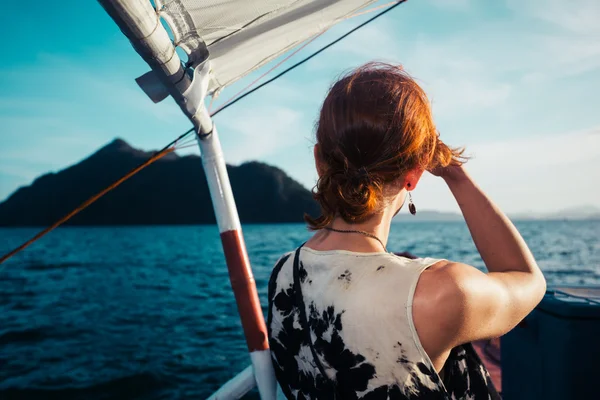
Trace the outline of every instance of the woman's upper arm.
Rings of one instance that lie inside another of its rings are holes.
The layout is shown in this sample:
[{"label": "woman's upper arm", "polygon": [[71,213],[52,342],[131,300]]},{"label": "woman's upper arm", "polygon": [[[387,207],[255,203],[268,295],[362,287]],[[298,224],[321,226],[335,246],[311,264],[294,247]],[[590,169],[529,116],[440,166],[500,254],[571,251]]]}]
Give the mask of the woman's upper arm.
[{"label": "woman's upper arm", "polygon": [[[544,280],[533,274],[514,271],[486,274],[469,265],[449,262],[443,262],[436,265],[423,273],[417,287],[416,295],[427,303],[415,298],[417,307],[422,304],[421,310],[424,315],[414,321],[422,342],[429,342],[432,351],[442,352],[461,344],[476,340],[501,336],[518,324],[539,303],[545,291]],[[438,321],[432,325],[430,321]],[[426,343],[423,344],[427,351]]]}]

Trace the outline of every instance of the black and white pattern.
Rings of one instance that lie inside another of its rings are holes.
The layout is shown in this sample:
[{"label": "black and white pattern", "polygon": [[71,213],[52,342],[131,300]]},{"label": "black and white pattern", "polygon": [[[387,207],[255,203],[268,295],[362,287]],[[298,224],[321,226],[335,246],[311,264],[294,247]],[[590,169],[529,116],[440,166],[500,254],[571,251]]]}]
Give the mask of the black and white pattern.
[{"label": "black and white pattern", "polygon": [[[415,336],[411,313],[413,291],[420,272],[437,260],[427,259],[410,260],[384,253],[370,255],[347,252],[318,252],[308,249],[302,249],[299,274],[307,319],[314,348],[329,378],[322,376],[314,360],[307,337],[299,318],[299,307],[293,285],[292,267],[294,254],[287,254],[275,266],[269,284],[268,330],[273,363],[279,384],[288,399],[334,399],[334,392],[329,382],[334,381],[339,396],[344,399],[494,399],[496,395],[488,373],[470,344],[452,350],[444,371],[444,384]],[[407,296],[406,301],[392,299],[402,297],[402,292]]]}]

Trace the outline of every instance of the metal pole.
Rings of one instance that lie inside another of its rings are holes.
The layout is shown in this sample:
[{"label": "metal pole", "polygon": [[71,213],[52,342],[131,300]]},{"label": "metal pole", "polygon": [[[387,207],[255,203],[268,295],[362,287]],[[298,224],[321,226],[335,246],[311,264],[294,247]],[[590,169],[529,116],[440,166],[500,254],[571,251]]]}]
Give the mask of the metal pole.
[{"label": "metal pole", "polygon": [[239,218],[230,184],[216,127],[213,125],[211,134],[207,136],[198,135],[198,142],[202,155],[202,160],[220,233],[230,278],[253,367],[255,379],[262,399],[276,399],[276,382],[271,359],[267,335],[267,330],[241,229]]},{"label": "metal pole", "polygon": [[276,381],[271,361],[265,322],[242,234],[241,227],[217,131],[204,104],[210,69],[208,63],[197,67],[192,81],[184,70],[166,31],[159,21],[159,17],[148,0],[98,0],[101,4],[131,42],[134,48],[150,66],[158,76],[187,117],[192,121],[198,133],[198,143],[201,151],[203,164],[219,229],[228,269],[251,359],[255,378],[262,399],[276,399]]}]

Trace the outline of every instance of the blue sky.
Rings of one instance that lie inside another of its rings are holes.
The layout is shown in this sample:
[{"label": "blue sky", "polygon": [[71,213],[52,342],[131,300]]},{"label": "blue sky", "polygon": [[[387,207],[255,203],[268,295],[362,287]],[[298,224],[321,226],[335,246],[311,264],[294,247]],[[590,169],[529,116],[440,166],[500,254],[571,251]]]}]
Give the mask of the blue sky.
[{"label": "blue sky", "polygon": [[[319,106],[331,81],[340,73],[372,59],[402,64],[423,86],[432,100],[434,115],[443,140],[452,145],[465,145],[470,156],[469,169],[488,193],[508,212],[551,211],[583,205],[600,206],[600,72],[600,2],[593,0],[503,0],[482,2],[473,0],[410,0],[283,78],[243,100],[216,117],[227,161],[234,164],[257,159],[280,167],[307,187],[312,187],[316,178],[312,160],[313,129]],[[0,200],[45,172],[57,171],[78,161],[118,136],[141,149],[158,149],[191,126],[171,100],[155,105],[139,90],[133,79],[149,70],[96,1],[36,2],[35,7],[9,1],[0,17],[5,55],[0,62]],[[456,205],[442,183],[427,175],[412,195],[419,209],[456,210]],[[298,60],[370,16],[353,19],[335,27],[290,61]],[[252,79],[251,75],[223,92],[215,104],[229,97]],[[192,184],[184,176],[181,184]]]}]

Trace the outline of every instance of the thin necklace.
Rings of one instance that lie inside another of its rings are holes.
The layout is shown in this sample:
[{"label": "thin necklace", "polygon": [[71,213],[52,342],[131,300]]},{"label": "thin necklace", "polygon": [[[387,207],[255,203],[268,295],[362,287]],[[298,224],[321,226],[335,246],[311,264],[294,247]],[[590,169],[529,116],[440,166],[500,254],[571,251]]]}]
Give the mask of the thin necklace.
[{"label": "thin necklace", "polygon": [[382,241],[376,236],[373,234],[364,231],[356,230],[343,230],[337,229],[330,227],[324,227],[324,229],[335,232],[342,233],[357,233],[369,237],[378,241],[384,249],[386,253],[388,252],[386,247]]}]

